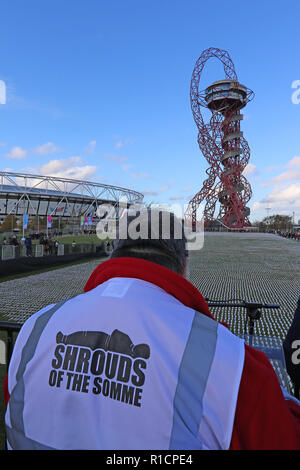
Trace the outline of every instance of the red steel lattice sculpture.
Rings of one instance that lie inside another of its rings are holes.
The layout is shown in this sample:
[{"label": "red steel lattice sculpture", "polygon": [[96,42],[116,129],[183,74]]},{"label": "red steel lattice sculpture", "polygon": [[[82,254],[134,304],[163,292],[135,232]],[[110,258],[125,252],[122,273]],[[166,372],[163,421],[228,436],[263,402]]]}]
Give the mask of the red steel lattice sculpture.
[{"label": "red steel lattice sculpture", "polygon": [[[202,53],[195,65],[191,81],[190,92],[191,107],[195,121],[199,131],[198,136],[199,148],[210,165],[206,171],[208,178],[204,181],[202,189],[190,200],[186,213],[186,217],[191,220],[192,228],[196,228],[197,210],[201,203],[205,201],[203,215],[205,228],[211,227],[216,220],[227,228],[239,229],[251,225],[249,218],[250,210],[247,204],[252,195],[250,184],[242,174],[250,159],[250,149],[240,129],[240,123],[243,117],[240,111],[254,96],[253,92],[239,83],[233,63],[227,51],[214,48],[209,48]],[[199,91],[199,84],[202,71],[207,61],[214,57],[218,59],[223,63],[226,78],[215,82],[203,91]],[[205,124],[201,111],[201,107],[209,109],[212,113],[209,123]],[[214,218],[217,203],[219,203],[219,214]]]}]

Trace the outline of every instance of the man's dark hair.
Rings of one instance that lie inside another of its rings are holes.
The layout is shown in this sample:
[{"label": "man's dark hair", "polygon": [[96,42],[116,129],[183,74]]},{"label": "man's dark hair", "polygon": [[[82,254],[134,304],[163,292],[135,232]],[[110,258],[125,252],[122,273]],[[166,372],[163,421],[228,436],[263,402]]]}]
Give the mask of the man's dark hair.
[{"label": "man's dark hair", "polygon": [[[129,211],[128,217],[120,219],[117,229],[117,237],[114,243],[114,248],[110,258],[125,257],[139,258],[159,264],[179,274],[183,273],[187,252],[185,247],[186,240],[183,221],[179,220],[173,213],[159,209],[146,208],[131,215]],[[134,233],[129,228],[133,226],[136,229]]]}]

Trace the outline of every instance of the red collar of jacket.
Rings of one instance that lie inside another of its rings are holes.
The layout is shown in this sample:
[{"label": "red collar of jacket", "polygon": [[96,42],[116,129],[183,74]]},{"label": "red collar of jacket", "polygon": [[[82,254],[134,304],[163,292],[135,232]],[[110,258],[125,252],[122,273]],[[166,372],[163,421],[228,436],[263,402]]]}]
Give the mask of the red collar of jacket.
[{"label": "red collar of jacket", "polygon": [[126,257],[115,258],[105,261],[98,265],[89,278],[84,288],[85,293],[91,290],[100,284],[114,277],[138,278],[156,285],[175,297],[186,306],[202,313],[214,319],[203,296],[192,284],[183,277],[164,267],[155,263],[141,259]]}]

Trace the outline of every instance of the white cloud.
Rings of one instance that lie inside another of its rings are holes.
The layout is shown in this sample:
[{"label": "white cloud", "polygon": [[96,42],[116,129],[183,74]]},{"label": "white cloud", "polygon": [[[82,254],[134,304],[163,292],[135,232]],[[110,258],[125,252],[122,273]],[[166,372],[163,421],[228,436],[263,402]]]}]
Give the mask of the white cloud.
[{"label": "white cloud", "polygon": [[93,182],[106,183],[110,183],[106,178],[102,177],[94,177],[93,180]]},{"label": "white cloud", "polygon": [[159,194],[159,191],[151,190],[145,190],[141,192],[145,195],[151,195],[155,196]]},{"label": "white cloud", "polygon": [[26,157],[28,152],[20,147],[18,146],[14,146],[9,153],[8,153],[4,156],[9,159],[21,159]]},{"label": "white cloud", "polygon": [[119,149],[125,145],[130,144],[131,144],[135,141],[134,140],[130,138],[125,138],[127,139],[118,139],[115,143],[115,148],[118,149]]},{"label": "white cloud", "polygon": [[127,160],[127,158],[125,157],[120,156],[116,155],[108,154],[105,154],[101,155],[101,157],[109,160],[112,161],[119,163]]},{"label": "white cloud", "polygon": [[299,156],[295,156],[293,159],[288,162],[287,166],[289,167],[293,166],[291,167],[296,167],[300,168],[300,158]]},{"label": "white cloud", "polygon": [[95,150],[96,146],[96,140],[92,140],[92,142],[91,140],[86,148],[86,150],[89,154],[93,154]]},{"label": "white cloud", "polygon": [[255,201],[252,206],[251,208],[251,212],[253,212],[261,209],[262,207],[261,202],[257,201]]},{"label": "white cloud", "polygon": [[265,168],[265,172],[271,172],[282,168],[281,166],[277,166],[273,165],[274,166],[270,166]]},{"label": "white cloud", "polygon": [[55,143],[49,142],[47,143],[46,143],[33,149],[33,152],[36,154],[43,156],[59,152],[62,150],[54,144]]},{"label": "white cloud", "polygon": [[131,166],[132,165],[126,164],[122,164],[121,167],[124,171],[127,171]]},{"label": "white cloud", "polygon": [[254,165],[250,163],[248,163],[244,170],[242,174],[245,176],[248,176],[253,173],[256,169],[256,165]]},{"label": "white cloud", "polygon": [[[57,190],[58,188],[64,191],[66,190],[70,190],[70,187],[67,188],[63,182],[56,181],[55,184],[48,183],[43,177],[50,176],[64,179],[90,181],[102,182],[102,178],[93,178],[98,169],[96,166],[84,165],[80,157],[75,156],[64,159],[59,159],[51,160],[39,167],[27,167],[20,169],[20,172],[26,174],[34,175],[38,176],[27,181],[27,184],[34,185],[40,188],[49,188]],[[24,177],[17,179],[18,184],[24,185]],[[72,188],[76,187],[76,183],[71,186]]]},{"label": "white cloud", "polygon": [[[261,187],[265,187],[273,185],[278,183],[296,180],[300,180],[300,156],[296,156],[288,162],[283,168],[287,169],[270,180],[262,184]],[[270,167],[265,171],[270,171],[276,169],[276,167]]]},{"label": "white cloud", "polygon": [[286,171],[275,177],[269,182],[264,184],[263,186],[266,186],[278,183],[292,180],[296,180],[300,179],[300,167],[298,170],[296,169]]},{"label": "white cloud", "polygon": [[266,210],[269,209],[272,214],[292,215],[293,212],[295,212],[296,216],[300,215],[300,186],[297,184],[291,184],[284,187],[277,186],[273,188],[271,192],[260,201],[255,201],[252,206],[251,213],[256,213],[259,218],[260,214],[262,218],[267,215]]},{"label": "white cloud", "polygon": [[155,196],[160,194],[168,190],[169,188],[169,186],[167,185],[163,185],[165,186],[161,186],[158,190],[145,190],[141,192],[145,195],[151,195]]},{"label": "white cloud", "polygon": [[85,165],[81,165],[82,161],[80,157],[75,156],[64,159],[56,160],[52,160],[42,166],[39,170],[39,174],[43,175],[82,180],[89,180],[95,174],[97,170],[97,166]]},{"label": "white cloud", "polygon": [[182,196],[178,196],[180,195],[176,196],[173,196],[169,198],[169,200],[174,201],[186,199]]},{"label": "white cloud", "polygon": [[133,173],[131,174],[132,178],[136,179],[145,178],[150,178],[150,175],[146,173]]},{"label": "white cloud", "polygon": [[287,202],[287,201],[291,202],[297,200],[295,199],[300,199],[300,185],[296,184],[291,184],[291,185],[283,189],[278,190],[278,188],[274,188],[273,190],[264,200],[268,202]]}]

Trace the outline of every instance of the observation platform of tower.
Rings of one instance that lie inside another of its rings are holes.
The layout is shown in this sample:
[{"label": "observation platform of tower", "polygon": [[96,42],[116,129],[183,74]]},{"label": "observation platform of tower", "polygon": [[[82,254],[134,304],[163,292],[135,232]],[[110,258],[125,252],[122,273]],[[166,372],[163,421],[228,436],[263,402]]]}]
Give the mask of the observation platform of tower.
[{"label": "observation platform of tower", "polygon": [[[232,168],[229,162],[231,158],[234,164],[234,158],[239,156],[242,152],[242,149],[240,148],[238,139],[242,137],[243,133],[240,129],[233,124],[242,120],[243,116],[239,111],[248,103],[248,89],[235,80],[229,79],[224,79],[215,82],[205,90],[205,99],[208,108],[213,112],[219,112],[225,116],[232,115],[228,118],[233,125],[228,127],[227,132],[223,137],[222,142],[222,146],[225,151],[221,158],[221,160],[226,169],[225,170],[226,174],[230,174]],[[236,142],[236,145],[232,145],[231,142]]]},{"label": "observation platform of tower", "polygon": [[[245,189],[244,185],[236,173],[237,158],[243,153],[240,143],[240,139],[243,135],[239,123],[244,118],[240,110],[245,107],[249,100],[249,90],[237,81],[232,79],[225,79],[216,81],[206,88],[204,96],[207,108],[213,113],[220,113],[224,116],[226,120],[229,118],[230,123],[227,127],[226,131],[222,139],[222,145],[224,152],[220,159],[224,167],[224,177],[229,178],[233,190],[237,193],[242,193]],[[229,193],[227,189],[222,189],[217,197],[221,205],[228,208],[233,204]],[[245,217],[250,216],[250,208],[245,205],[244,210]],[[232,223],[236,222],[236,216],[233,217]]]},{"label": "observation platform of tower", "polygon": [[247,97],[247,88],[238,82],[231,79],[224,79],[215,82],[205,89],[205,99],[207,106],[211,111],[215,111],[220,112],[226,114],[228,108],[232,110],[236,109],[240,109],[244,107],[248,102]]}]

